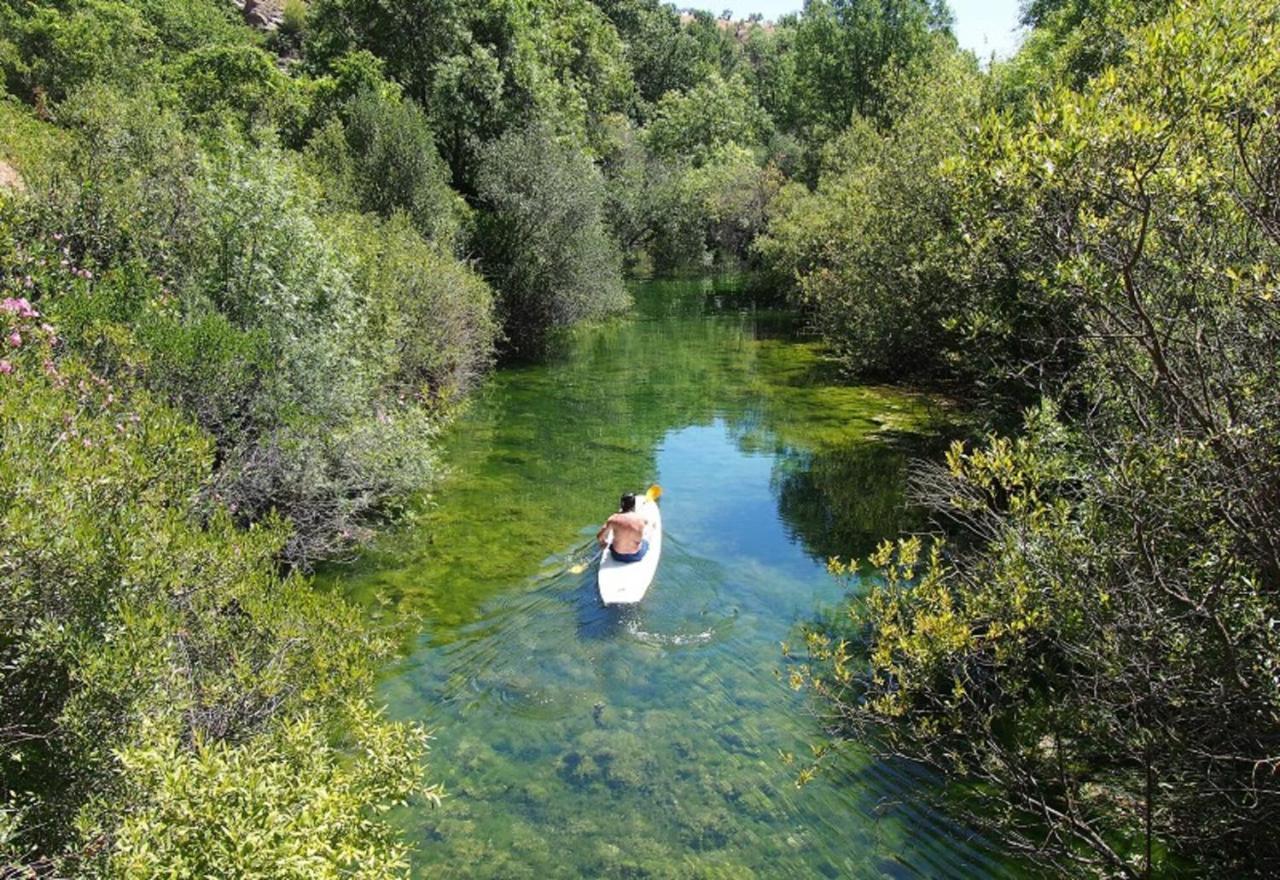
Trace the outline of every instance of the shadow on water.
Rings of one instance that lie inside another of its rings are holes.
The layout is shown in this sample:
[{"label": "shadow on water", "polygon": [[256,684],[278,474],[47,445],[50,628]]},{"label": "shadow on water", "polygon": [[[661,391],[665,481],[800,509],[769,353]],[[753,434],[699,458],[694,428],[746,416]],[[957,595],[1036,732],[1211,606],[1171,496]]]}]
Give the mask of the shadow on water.
[{"label": "shadow on water", "polygon": [[577,615],[577,634],[581,641],[616,639],[624,634],[628,625],[640,615],[636,606],[605,606],[599,597],[597,580],[597,554],[593,554],[591,561],[567,597],[574,607]]},{"label": "shadow on water", "polygon": [[813,556],[823,560],[835,556],[864,558],[886,537],[916,530],[924,525],[923,513],[911,504],[905,489],[910,462],[939,457],[944,446],[939,437],[897,432],[882,432],[880,441],[832,448],[808,449],[789,447],[780,452],[771,478],[781,515],[789,530]]}]

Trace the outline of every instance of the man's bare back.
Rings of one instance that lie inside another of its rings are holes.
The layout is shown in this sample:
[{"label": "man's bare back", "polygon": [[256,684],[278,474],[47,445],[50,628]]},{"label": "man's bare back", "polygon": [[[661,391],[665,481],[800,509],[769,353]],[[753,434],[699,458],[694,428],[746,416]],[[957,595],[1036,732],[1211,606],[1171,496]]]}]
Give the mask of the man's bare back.
[{"label": "man's bare back", "polygon": [[612,515],[606,521],[597,535],[597,539],[601,544],[605,543],[607,532],[613,530],[613,548],[617,553],[628,554],[637,552],[640,548],[647,520],[637,512],[620,512]]}]

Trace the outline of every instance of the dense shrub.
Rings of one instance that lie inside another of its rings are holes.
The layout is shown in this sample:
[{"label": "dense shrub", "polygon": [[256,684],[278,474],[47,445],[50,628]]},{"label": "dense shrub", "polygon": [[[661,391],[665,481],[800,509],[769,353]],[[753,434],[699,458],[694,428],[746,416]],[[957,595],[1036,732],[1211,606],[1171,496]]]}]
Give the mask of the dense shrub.
[{"label": "dense shrub", "polygon": [[[422,732],[380,721],[364,704],[376,658],[390,646],[362,630],[357,611],[277,571],[275,559],[288,534],[277,521],[242,532],[223,509],[196,505],[213,465],[213,444],[184,418],[120,376],[109,379],[89,371],[69,352],[44,310],[66,296],[83,295],[92,282],[81,268],[52,263],[14,243],[8,215],[0,225],[4,269],[0,321],[6,354],[0,361],[0,523],[7,538],[0,547],[0,716],[0,861],[46,873],[115,876],[170,876],[220,857],[217,873],[237,874],[276,857],[297,860],[312,877],[358,867],[378,877],[399,867],[404,855],[372,811],[413,791]],[[261,829],[261,814],[287,802],[294,805],[293,820]]]},{"label": "dense shrub", "polygon": [[[290,878],[403,877],[409,867],[407,850],[393,826],[371,814],[368,805],[392,804],[414,793],[417,774],[413,757],[422,751],[422,733],[411,727],[388,724],[365,706],[354,706],[345,721],[349,732],[337,742],[314,715],[302,715],[243,745],[201,741],[188,749],[176,737],[148,732],[145,743],[123,751],[119,760],[127,781],[125,797],[130,809],[113,831],[113,849],[92,872],[111,877],[141,878],[183,876],[273,877]],[[264,803],[276,808],[266,813]]]},{"label": "dense shrub", "polygon": [[248,133],[259,127],[295,129],[307,113],[297,85],[278,68],[273,57],[261,49],[246,45],[201,45],[184,54],[176,63],[172,72],[183,107],[196,124],[217,127],[233,119]]},{"label": "dense shrub", "polygon": [[56,120],[66,134],[64,148],[47,169],[47,184],[39,190],[29,210],[38,213],[42,232],[63,235],[79,261],[100,267],[139,258],[159,274],[173,276],[185,270],[177,249],[191,234],[196,221],[192,193],[200,152],[192,136],[184,130],[180,114],[165,100],[158,86],[127,90],[95,82],[78,89],[57,107]]},{"label": "dense shrub", "polygon": [[816,636],[817,688],[833,700],[832,725],[975,782],[981,820],[995,821],[1008,844],[1060,869],[1131,878],[1192,870],[1218,876],[1274,877],[1280,865],[1275,826],[1280,810],[1275,734],[1280,708],[1276,619],[1280,619],[1280,432],[1280,315],[1273,267],[1280,252],[1273,196],[1279,142],[1272,119],[1280,67],[1277,12],[1234,0],[1180,8],[1122,41],[1132,48],[1079,92],[1062,89],[1022,120],[991,116],[954,169],[956,221],[971,258],[959,266],[973,297],[967,320],[986,321],[995,341],[1020,330],[1001,318],[1014,312],[1066,315],[1035,343],[1074,352],[1071,370],[1040,356],[1021,365],[1063,404],[1034,407],[1019,438],[990,437],[976,449],[954,446],[945,466],[922,471],[917,490],[961,536],[950,554],[912,540],[884,547],[871,559],[885,577],[830,640]]},{"label": "dense shrub", "polygon": [[[217,319],[203,317],[210,306],[238,332],[253,338],[215,349],[234,359],[250,344],[263,371],[249,371],[234,386],[245,391],[222,424],[205,424],[219,440],[220,466],[213,485],[214,497],[232,507],[244,521],[253,521],[275,508],[291,520],[294,530],[286,549],[289,560],[305,563],[350,548],[363,533],[368,517],[427,484],[434,469],[429,415],[397,390],[397,383],[437,379],[443,384],[453,378],[441,364],[455,355],[427,350],[432,336],[414,335],[418,373],[408,372],[401,341],[382,335],[388,319],[402,327],[429,304],[412,298],[394,300],[388,290],[371,286],[389,281],[390,275],[366,276],[367,288],[356,284],[349,258],[313,218],[317,209],[280,154],[268,153],[224,160],[208,168],[194,196],[200,218],[183,261],[189,277],[180,289],[182,326],[202,331],[217,328]],[[449,325],[459,338],[433,337],[452,346],[474,346],[470,379],[485,367],[492,336],[483,291],[473,285],[460,292],[476,305]],[[226,400],[226,388],[211,388],[222,369],[159,372],[155,381],[175,397],[196,404],[206,398]],[[407,271],[430,272],[450,260],[441,256]],[[425,282],[414,289],[399,288],[395,293],[421,295],[433,287]],[[193,388],[178,387],[172,381],[181,374],[197,382]],[[438,353],[442,361],[427,368],[419,365]]]},{"label": "dense shrub", "polygon": [[750,246],[765,225],[765,213],[782,183],[780,175],[774,167],[761,167],[752,152],[735,144],[727,144],[708,155],[702,164],[692,167],[683,164],[663,167],[650,180],[649,206],[655,267],[665,270],[715,265],[735,265],[750,258]]},{"label": "dense shrub", "polygon": [[974,357],[991,358],[995,352],[973,350],[961,344],[954,332],[955,320],[962,308],[956,261],[960,244],[955,234],[953,188],[943,163],[959,151],[979,115],[977,70],[961,56],[942,56],[925,79],[902,78],[895,84],[901,115],[887,132],[861,118],[829,145],[816,192],[791,183],[771,206],[768,233],[756,246],[777,276],[793,285],[796,298],[848,373],[874,376],[977,375]]},{"label": "dense shrub", "polygon": [[521,357],[536,354],[545,348],[551,332],[581,320],[600,317],[626,307],[628,297],[621,283],[621,257],[606,231],[602,211],[606,192],[600,172],[582,151],[555,138],[547,128],[536,126],[504,136],[486,149],[478,183],[482,208],[478,236],[484,269],[500,295],[500,311],[510,353]]},{"label": "dense shrub", "polygon": [[433,407],[457,404],[483,381],[492,366],[498,327],[492,290],[478,273],[432,244],[423,241],[403,216],[381,223],[350,215],[333,220],[333,233],[342,250],[354,260],[353,281],[366,298],[371,314],[368,335],[382,340],[391,349],[384,384],[390,395],[410,398]]},{"label": "dense shrub", "polygon": [[160,43],[167,52],[182,53],[203,45],[218,44],[251,44],[257,41],[255,32],[243,25],[243,21],[234,5],[215,0],[133,0],[133,5],[156,32]]},{"label": "dense shrub", "polygon": [[364,88],[339,105],[335,119],[313,139],[308,152],[320,168],[330,192],[357,210],[375,212],[387,218],[398,211],[407,215],[423,235],[450,248],[456,241],[466,205],[447,185],[447,171],[436,150],[434,135],[422,110],[400,96],[383,94],[372,88]]},{"label": "dense shrub", "polygon": [[114,0],[78,0],[60,5],[29,0],[6,0],[0,7],[0,65],[8,91],[28,101],[60,100],[76,88],[91,82],[139,83],[147,70],[155,71],[154,57],[163,48],[158,35],[135,4]]},{"label": "dense shrub", "polygon": [[[200,50],[194,58],[224,70],[210,74],[226,83],[228,61],[234,58],[241,69],[256,56],[249,51],[254,41],[254,33],[234,20],[231,6],[218,0],[142,0],[128,3],[117,0],[68,0],[59,3],[42,0],[7,0],[0,4],[0,72],[10,93],[29,101],[60,101],[80,87],[93,83],[137,87],[164,75],[165,63],[183,53]],[[232,79],[244,79],[244,69]],[[202,100],[212,100],[206,89]]]},{"label": "dense shrub", "polygon": [[489,289],[472,273],[398,221],[349,241],[325,217],[317,186],[288,152],[227,144],[216,158],[183,132],[181,120],[148,92],[126,97],[104,87],[82,89],[59,112],[77,134],[56,186],[23,210],[29,234],[61,235],[70,260],[98,274],[93,296],[69,297],[55,307],[68,323],[68,342],[106,374],[140,372],[146,385],[190,413],[217,440],[218,465],[208,496],[227,505],[243,524],[277,511],[294,522],[285,555],[296,564],[343,552],[367,534],[368,522],[428,483],[433,470],[431,410],[458,400],[489,367],[495,331]]}]

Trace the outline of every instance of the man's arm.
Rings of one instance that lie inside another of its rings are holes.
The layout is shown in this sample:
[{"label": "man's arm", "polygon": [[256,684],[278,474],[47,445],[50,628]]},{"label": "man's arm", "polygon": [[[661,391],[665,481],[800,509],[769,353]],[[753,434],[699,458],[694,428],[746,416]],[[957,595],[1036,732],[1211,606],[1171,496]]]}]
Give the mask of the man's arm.
[{"label": "man's arm", "polygon": [[613,516],[610,516],[605,522],[597,533],[596,540],[602,546],[606,544],[605,536],[611,527]]}]

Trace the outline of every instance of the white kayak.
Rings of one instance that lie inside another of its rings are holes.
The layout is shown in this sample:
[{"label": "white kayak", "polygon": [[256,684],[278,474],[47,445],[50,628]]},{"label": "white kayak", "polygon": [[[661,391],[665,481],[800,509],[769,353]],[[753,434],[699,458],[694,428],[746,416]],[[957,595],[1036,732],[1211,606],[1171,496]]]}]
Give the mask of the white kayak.
[{"label": "white kayak", "polygon": [[662,531],[661,516],[657,503],[645,495],[637,495],[636,500],[636,511],[649,520],[644,535],[650,547],[643,558],[637,562],[625,563],[615,560],[610,551],[613,534],[609,534],[609,543],[602,552],[598,569],[598,584],[600,596],[605,605],[632,604],[639,602],[644,596],[655,575],[662,547]]}]

